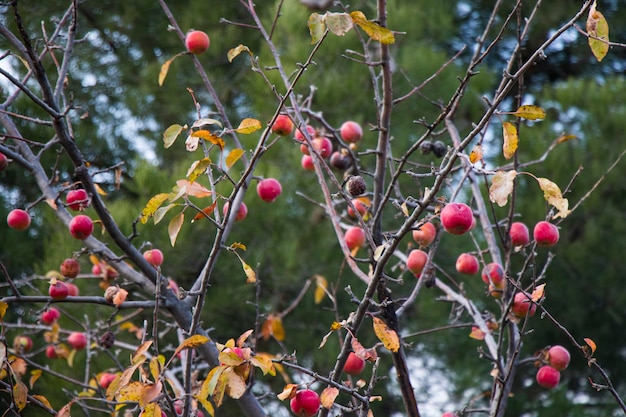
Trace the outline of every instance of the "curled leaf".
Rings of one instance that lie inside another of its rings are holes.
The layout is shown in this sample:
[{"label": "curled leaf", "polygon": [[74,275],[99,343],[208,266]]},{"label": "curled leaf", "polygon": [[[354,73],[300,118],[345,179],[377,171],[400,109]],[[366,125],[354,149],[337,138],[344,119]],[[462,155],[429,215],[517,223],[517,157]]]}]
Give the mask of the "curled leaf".
[{"label": "curled leaf", "polygon": [[219,137],[207,130],[196,130],[198,131],[194,131],[191,135],[193,137],[198,137],[211,143],[218,146],[222,151],[225,145],[225,144],[222,138]]},{"label": "curled leaf", "polygon": [[374,22],[367,20],[366,16],[360,11],[355,11],[350,13],[350,15],[354,22],[366,32],[372,39],[380,42],[383,44],[391,44],[395,43],[395,37],[392,31],[387,28],[381,26]]},{"label": "curled leaf", "polygon": [[337,13],[327,12],[324,18],[324,21],[329,30],[334,34],[338,36],[344,36],[348,32],[354,27],[354,22],[351,16],[346,13]]},{"label": "curled leaf", "polygon": [[503,147],[503,154],[506,159],[510,159],[515,153],[518,147],[518,134],[516,126],[512,123],[508,122],[503,122],[503,134],[504,138]]},{"label": "curled leaf", "polygon": [[381,319],[377,317],[373,317],[373,326],[374,332],[380,341],[383,343],[384,347],[392,352],[397,352],[400,346],[400,342],[398,334],[394,330],[389,328],[385,322]]},{"label": "curled leaf", "polygon": [[162,86],[168,73],[171,63],[183,53],[179,53],[174,56],[163,63],[160,70],[158,77],[158,86]]},{"label": "curled leaf", "polygon": [[486,333],[483,331],[477,326],[473,326],[469,336],[470,336],[470,338],[477,340],[484,340]]},{"label": "curled leaf", "polygon": [[318,304],[322,302],[325,296],[328,283],[326,279],[322,276],[317,274],[313,277],[315,277],[315,281],[316,285],[315,294],[314,293],[315,304]]},{"label": "curled leaf", "polygon": [[199,176],[204,174],[211,163],[211,158],[204,158],[194,162],[190,168],[187,173],[187,177],[192,184]]},{"label": "curled leaf", "polygon": [[203,335],[195,334],[184,340],[176,349],[172,356],[176,356],[178,353],[184,349],[191,348],[195,348],[209,342],[209,338]]},{"label": "curled leaf", "polygon": [[334,387],[326,387],[322,392],[320,396],[320,401],[322,406],[327,409],[331,409],[336,399],[339,394],[338,388]]},{"label": "curled leaf", "polygon": [[113,304],[118,307],[125,301],[128,295],[128,293],[125,289],[119,288],[117,292],[115,294],[112,301]]},{"label": "curled leaf", "polygon": [[246,46],[242,44],[241,44],[236,47],[229,50],[227,54],[227,58],[229,62],[232,62],[234,58],[235,58],[240,54],[243,52],[247,52],[251,58],[253,55],[249,48]]},{"label": "curled leaf", "polygon": [[513,190],[513,182],[517,174],[515,170],[509,171],[499,171],[492,177],[492,184],[489,190],[489,195],[491,202],[495,202],[498,206],[502,207],[506,205],[509,197]]},{"label": "curled leaf", "polygon": [[532,292],[531,297],[532,301],[536,303],[540,301],[544,296],[545,292],[545,283],[536,287]]},{"label": "curled leaf", "polygon": [[210,118],[203,118],[197,120],[193,123],[192,128],[195,128],[207,125],[216,125],[220,127],[222,127],[222,123],[218,120]]},{"label": "curled leaf", "polygon": [[538,106],[532,105],[521,105],[513,114],[514,116],[530,120],[541,120],[545,118],[546,114],[544,109]]},{"label": "curled leaf", "polygon": [[592,356],[595,352],[597,347],[595,342],[591,339],[589,338],[585,338],[582,340],[584,340],[591,352],[591,354]]},{"label": "curled leaf", "polygon": [[236,148],[232,150],[231,150],[226,158],[225,163],[226,163],[226,167],[230,169],[243,155],[244,154],[244,150],[240,148]]},{"label": "curled leaf", "polygon": [[254,132],[262,128],[261,122],[259,120],[251,118],[245,118],[240,124],[235,131],[242,134],[249,134]]},{"label": "curled leaf", "polygon": [[316,13],[312,13],[309,17],[307,24],[309,28],[310,34],[312,39],[310,44],[314,44],[318,43],[325,33],[326,29],[324,21],[323,16]]},{"label": "curled leaf", "polygon": [[568,199],[563,198],[560,188],[553,182],[546,178],[537,178],[540,187],[544,193],[544,197],[547,202],[555,207],[558,211],[556,217],[560,217],[565,218],[569,213],[568,204]]},{"label": "curled leaf", "polygon": [[168,198],[169,194],[165,193],[161,193],[152,197],[148,202],[142,211],[141,215],[140,220],[142,224],[146,224],[149,218],[153,216],[155,212],[162,204]]},{"label": "curled leaf", "polygon": [[172,145],[183,130],[183,126],[177,124],[173,124],[166,129],[163,135],[164,147],[167,148],[171,147]]},{"label": "curled leaf", "polygon": [[483,159],[483,150],[481,145],[478,145],[474,146],[471,152],[469,157],[472,164],[474,164],[479,161]]},{"label": "curled leaf", "polygon": [[174,247],[178,235],[182,227],[184,220],[184,214],[185,213],[181,212],[173,218],[170,222],[168,226],[168,233],[172,247]]}]

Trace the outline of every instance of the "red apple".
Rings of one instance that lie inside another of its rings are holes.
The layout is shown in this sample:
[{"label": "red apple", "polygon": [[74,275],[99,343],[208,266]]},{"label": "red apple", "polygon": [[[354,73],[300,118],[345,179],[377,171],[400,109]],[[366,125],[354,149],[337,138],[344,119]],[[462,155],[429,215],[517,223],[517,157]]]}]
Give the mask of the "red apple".
[{"label": "red apple", "polygon": [[72,283],[66,283],[66,285],[68,289],[68,296],[78,296],[80,292],[78,287],[76,284]]},{"label": "red apple", "polygon": [[[237,213],[235,217],[235,221],[240,221],[246,218],[247,216],[248,211],[247,207],[244,202],[241,202]],[[228,201],[224,205],[223,210],[223,214],[226,215],[228,211],[229,205]]]},{"label": "red apple", "polygon": [[118,375],[108,372],[103,372],[100,376],[98,380],[99,385],[103,388],[107,389],[111,383],[117,376]]},{"label": "red apple", "polygon": [[356,375],[360,374],[363,370],[365,366],[365,360],[356,355],[354,352],[350,352],[347,359],[343,369],[344,372],[351,375]]},{"label": "red apple", "polygon": [[456,235],[462,235],[470,230],[474,221],[472,210],[468,205],[461,203],[449,203],[441,210],[440,217],[443,228],[449,233]]},{"label": "red apple", "polygon": [[314,164],[311,156],[309,155],[303,155],[301,160],[301,164],[304,169],[308,171],[314,171]]},{"label": "red apple", "polygon": [[505,275],[502,267],[497,263],[493,262],[486,265],[481,272],[481,277],[483,281],[487,284],[493,284],[497,288],[502,288],[504,284]]},{"label": "red apple", "polygon": [[[305,138],[303,132],[299,129],[298,128],[295,132],[295,136],[294,134],[296,140],[301,142],[305,142]],[[307,131],[311,139],[313,138],[315,134],[315,130],[312,126],[308,125],[306,127],[306,131]]]},{"label": "red apple", "polygon": [[549,247],[554,245],[558,242],[559,238],[559,231],[557,227],[551,223],[546,221],[539,221],[535,226],[533,231],[533,235],[536,242],[538,246],[542,246]]},{"label": "red apple", "polygon": [[409,254],[407,258],[407,269],[416,275],[419,275],[422,271],[427,261],[428,257],[427,253],[419,249],[413,249]]},{"label": "red apple", "polygon": [[59,310],[53,307],[49,307],[48,309],[41,314],[41,322],[48,325],[53,323],[57,321],[60,317],[60,313]]},{"label": "red apple", "polygon": [[20,209],[14,209],[8,214],[7,219],[7,223],[10,228],[21,231],[25,230],[29,227],[31,222],[31,218],[28,212],[24,210]]},{"label": "red apple", "polygon": [[210,41],[209,37],[205,32],[197,30],[192,31],[188,32],[185,38],[185,45],[188,51],[194,54],[199,54],[203,53],[208,49],[210,45]]},{"label": "red apple", "polygon": [[273,133],[283,136],[289,135],[293,132],[294,124],[290,117],[284,114],[278,115],[273,124],[271,129]]},{"label": "red apple", "polygon": [[[323,137],[317,137],[312,140],[312,144],[313,148],[317,151],[322,158],[328,158],[331,154],[333,150],[333,145],[330,139]],[[307,144],[303,143],[300,148],[301,152],[306,155],[310,154],[309,148]]]},{"label": "red apple", "polygon": [[[366,215],[368,210],[368,206],[367,205],[364,201],[359,198],[356,198],[351,200],[352,205],[353,205],[356,210],[362,217]],[[350,206],[348,206],[347,211],[348,215],[353,218],[357,218],[357,216],[354,209]]]},{"label": "red apple", "polygon": [[458,273],[469,275],[474,275],[478,273],[479,267],[479,263],[478,259],[474,256],[468,253],[463,253],[458,256],[456,263],[456,269]]},{"label": "red apple", "polygon": [[48,345],[46,348],[45,353],[46,357],[50,359],[58,358],[57,357],[57,353],[54,345]]},{"label": "red apple", "polygon": [[72,258],[68,258],[63,261],[60,266],[60,271],[63,276],[67,278],[75,278],[80,272],[80,264],[77,259]]},{"label": "red apple", "polygon": [[33,345],[33,341],[32,340],[29,336],[19,335],[14,338],[13,345],[14,350],[19,353],[23,353],[28,352],[32,349]]},{"label": "red apple", "polygon": [[66,284],[58,280],[55,284],[51,284],[49,288],[49,296],[56,300],[61,300],[66,298],[69,294],[69,290]]},{"label": "red apple", "polygon": [[89,206],[89,198],[86,190],[82,189],[77,189],[71,190],[67,193],[66,199],[66,203],[69,208],[75,211],[82,211]]},{"label": "red apple", "polygon": [[158,249],[152,249],[145,251],[143,254],[144,259],[153,266],[156,267],[162,265],[164,258],[162,251]]},{"label": "red apple", "polygon": [[75,350],[80,350],[84,349],[87,345],[87,338],[85,334],[81,332],[71,332],[67,339],[68,344],[72,346]]},{"label": "red apple", "polygon": [[363,246],[366,240],[366,236],[364,231],[361,227],[355,226],[348,229],[345,234],[345,240],[346,244],[350,250],[355,250],[353,249],[359,248]]},{"label": "red apple", "polygon": [[536,380],[539,385],[545,388],[551,389],[557,386],[560,380],[560,372],[556,369],[551,366],[546,365],[541,367],[538,371],[536,375]]},{"label": "red apple", "polygon": [[512,222],[509,233],[511,239],[511,243],[513,247],[524,246],[530,242],[529,231],[528,227],[524,223],[520,222]]},{"label": "red apple", "polygon": [[548,351],[548,359],[550,366],[560,371],[561,371],[567,368],[571,359],[569,351],[561,345],[556,345],[551,347]]},{"label": "red apple", "polygon": [[456,417],[456,414],[452,412],[447,412],[443,413],[441,417]]},{"label": "red apple", "polygon": [[300,417],[311,417],[316,414],[319,410],[320,406],[320,399],[318,394],[314,391],[307,389],[297,391],[296,395],[290,400],[290,407],[293,413]]},{"label": "red apple", "polygon": [[361,126],[359,123],[352,121],[347,121],[342,124],[340,131],[340,135],[344,141],[351,143],[355,143],[361,140],[363,136],[363,131]]},{"label": "red apple", "polygon": [[436,228],[433,223],[429,222],[425,222],[415,230],[412,231],[412,235],[413,239],[416,243],[422,247],[425,247],[431,244],[434,240],[436,236]]},{"label": "red apple", "polygon": [[71,235],[76,239],[83,240],[89,237],[93,231],[93,222],[90,217],[86,215],[81,214],[76,216],[70,221],[69,226],[69,230]]},{"label": "red apple", "polygon": [[269,203],[273,202],[282,192],[282,187],[279,181],[273,178],[267,178],[260,181],[257,185],[257,193],[262,200]]},{"label": "red apple", "polygon": [[7,158],[4,154],[0,153],[0,171],[1,171],[5,170],[8,166],[9,162]]},{"label": "red apple", "polygon": [[515,294],[511,308],[512,314],[518,317],[522,318],[526,316],[530,317],[534,315],[536,311],[536,304],[532,301],[531,296],[527,293],[523,292],[519,292]]}]

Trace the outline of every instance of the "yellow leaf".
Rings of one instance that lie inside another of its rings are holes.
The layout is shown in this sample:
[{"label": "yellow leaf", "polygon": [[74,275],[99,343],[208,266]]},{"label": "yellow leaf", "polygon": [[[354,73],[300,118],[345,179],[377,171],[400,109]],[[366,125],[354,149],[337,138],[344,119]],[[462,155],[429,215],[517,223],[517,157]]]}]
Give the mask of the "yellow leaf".
[{"label": "yellow leaf", "polygon": [[507,204],[508,196],[513,192],[513,182],[517,174],[515,170],[509,171],[499,171],[492,177],[492,184],[489,190],[489,194],[491,202],[496,202],[501,208]]},{"label": "yellow leaf", "polygon": [[278,341],[284,341],[285,337],[285,332],[281,317],[277,315],[274,318],[271,322],[271,333],[274,338]]},{"label": "yellow leaf", "polygon": [[263,353],[259,353],[251,358],[250,361],[252,365],[258,368],[262,371],[263,375],[269,374],[272,376],[276,376],[276,370],[274,366],[273,359],[269,354]]},{"label": "yellow leaf", "polygon": [[470,336],[470,338],[477,340],[483,340],[485,337],[485,332],[484,332],[477,326],[473,326],[469,336]]},{"label": "yellow leaf", "polygon": [[530,120],[541,120],[545,118],[546,114],[545,110],[539,106],[531,105],[523,105],[518,108],[516,112],[513,113],[514,116]]},{"label": "yellow leaf", "polygon": [[213,405],[205,398],[207,397],[202,398],[202,397],[193,396],[203,407],[211,417],[215,416],[215,411]]},{"label": "yellow leaf", "polygon": [[373,317],[373,326],[374,332],[380,341],[383,343],[384,347],[392,352],[396,352],[399,350],[400,344],[399,338],[397,334],[394,330],[389,328],[383,320],[377,317]]},{"label": "yellow leaf", "polygon": [[395,38],[393,32],[388,29],[389,28],[382,27],[374,22],[368,21],[366,17],[362,12],[358,11],[350,12],[350,15],[354,22],[362,28],[372,39],[380,42],[383,44],[391,44],[395,43]]},{"label": "yellow leaf", "polygon": [[244,251],[248,250],[247,249],[247,247],[243,244],[239,242],[235,242],[230,245],[231,250],[232,249],[235,250],[240,249]]},{"label": "yellow leaf", "polygon": [[195,334],[184,340],[176,349],[172,356],[176,356],[178,353],[184,349],[191,348],[195,348],[204,344],[210,341],[210,339],[203,335]]},{"label": "yellow leaf", "polygon": [[230,169],[244,154],[244,150],[240,148],[236,148],[232,150],[231,150],[226,158],[225,162],[228,169],[229,168]]},{"label": "yellow leaf", "polygon": [[163,202],[167,200],[169,194],[165,193],[161,193],[152,197],[148,202],[142,211],[141,215],[140,220],[142,224],[146,224],[149,218],[154,215],[155,211],[163,204]]},{"label": "yellow leaf", "polygon": [[531,295],[531,299],[536,303],[544,297],[545,291],[545,283],[536,287],[533,291]]},{"label": "yellow leaf", "polygon": [[159,379],[162,370],[165,363],[165,357],[162,355],[157,355],[159,356],[152,357],[150,361],[149,368],[150,366],[151,375],[154,381],[160,380]]},{"label": "yellow leaf", "polygon": [[323,276],[319,275],[315,275],[316,288],[314,296],[315,304],[318,304],[322,302],[326,294],[326,290],[328,285],[327,281]]},{"label": "yellow leaf", "polygon": [[23,382],[17,381],[13,388],[13,401],[18,410],[21,411],[25,408],[27,401],[28,388]]},{"label": "yellow leaf", "polygon": [[204,174],[211,163],[211,158],[204,158],[194,162],[187,173],[187,177],[190,183],[193,183],[199,176]]},{"label": "yellow leaf", "polygon": [[400,207],[402,213],[404,217],[408,217],[409,216],[409,212],[408,207],[406,203],[407,202],[403,202],[401,206]]},{"label": "yellow leaf", "polygon": [[254,132],[262,128],[261,122],[259,120],[251,118],[245,118],[235,130],[238,133],[245,134],[249,134]]},{"label": "yellow leaf", "polygon": [[180,54],[177,54],[163,63],[160,70],[158,77],[158,86],[162,86],[167,75],[171,64]]},{"label": "yellow leaf", "polygon": [[207,197],[212,195],[213,193],[205,187],[200,184],[196,183],[197,182],[192,183],[187,180],[178,180],[176,183],[180,190],[184,188],[184,194],[195,197],[202,198]]},{"label": "yellow leaf", "polygon": [[292,383],[288,384],[284,387],[282,392],[277,395],[277,398],[282,401],[293,398],[296,394],[298,389],[299,388],[297,384],[290,384]]},{"label": "yellow leaf", "polygon": [[251,58],[253,55],[249,48],[246,46],[242,44],[241,44],[234,48],[230,49],[227,54],[227,58],[229,62],[232,62],[235,57],[236,57],[243,52],[247,52]]},{"label": "yellow leaf", "polygon": [[562,135],[557,138],[555,142],[557,143],[555,144],[560,144],[570,140],[578,138],[577,137],[577,136],[572,134],[568,134],[566,135]]},{"label": "yellow leaf", "polygon": [[503,154],[506,159],[510,159],[515,153],[518,147],[518,134],[515,125],[509,122],[503,122],[503,134],[504,138],[503,149]]},{"label": "yellow leaf", "polygon": [[346,13],[337,13],[327,12],[324,18],[324,22],[332,33],[338,36],[343,36],[354,27],[354,22],[351,16]]},{"label": "yellow leaf", "polygon": [[591,50],[593,54],[599,62],[607,55],[609,48],[609,29],[608,24],[603,14],[596,9],[596,3],[595,0],[590,9],[586,23],[587,32],[589,36],[588,41]]},{"label": "yellow leaf", "polygon": [[139,417],[161,417],[162,415],[162,411],[160,406],[156,402],[152,402],[154,403],[147,404],[147,406],[143,409],[139,415]]},{"label": "yellow leaf", "polygon": [[[143,392],[143,384],[138,381],[134,381],[120,388],[115,398],[118,402],[135,402],[139,403],[141,400]],[[121,404],[119,405],[123,406],[126,404]]]},{"label": "yellow leaf", "polygon": [[171,220],[168,226],[168,235],[169,235],[172,247],[176,246],[175,245],[176,239],[182,227],[184,220],[184,214],[185,213],[181,212]]},{"label": "yellow leaf", "polygon": [[8,303],[4,302],[0,302],[0,321],[3,321],[5,315],[8,308]]},{"label": "yellow leaf", "polygon": [[32,397],[37,400],[39,401],[47,407],[49,408],[53,408],[52,407],[50,403],[46,397],[42,395],[33,394]]},{"label": "yellow leaf", "polygon": [[221,406],[226,389],[226,378],[223,377],[224,372],[230,368],[223,366],[217,366],[210,371],[204,383],[208,384],[207,389],[217,407]]},{"label": "yellow leaf", "polygon": [[150,340],[144,342],[139,346],[137,348],[133,353],[132,358],[132,363],[134,364],[138,363],[142,363],[146,360],[144,355],[152,345],[154,341]]},{"label": "yellow leaf", "polygon": [[471,152],[469,157],[472,164],[474,164],[479,161],[483,159],[483,150],[481,145],[478,145],[474,146]]},{"label": "yellow leaf", "polygon": [[326,387],[322,392],[320,396],[320,401],[322,406],[327,409],[331,409],[339,393],[338,388],[334,387]]},{"label": "yellow leaf", "polygon": [[547,202],[555,207],[558,211],[556,218],[560,217],[565,218],[569,213],[568,204],[568,199],[563,198],[561,191],[557,185],[553,182],[546,178],[537,178],[540,187],[544,193],[544,198]]},{"label": "yellow leaf", "polygon": [[106,196],[108,194],[96,183],[94,183],[94,187],[95,187],[97,193],[102,196]]},{"label": "yellow leaf", "polygon": [[191,135],[193,137],[197,137],[210,142],[213,144],[217,145],[222,151],[225,145],[223,139],[215,135],[209,131],[207,130],[196,130],[198,131],[194,131]]},{"label": "yellow leaf", "polygon": [[31,376],[29,380],[29,385],[31,389],[32,389],[36,381],[40,378],[42,374],[42,370],[40,369],[35,370],[31,371]]},{"label": "yellow leaf", "polygon": [[592,356],[595,352],[597,347],[595,342],[592,339],[588,338],[584,338],[585,343],[588,345],[591,350],[591,354]]},{"label": "yellow leaf", "polygon": [[312,13],[309,17],[307,23],[310,33],[312,39],[310,44],[315,44],[319,42],[322,38],[326,30],[323,16],[316,13]]},{"label": "yellow leaf", "polygon": [[237,252],[233,252],[239,259],[242,265],[244,271],[247,277],[247,283],[255,283],[256,281],[256,274],[254,270],[245,262]]},{"label": "yellow leaf", "polygon": [[182,131],[184,127],[178,124],[173,124],[166,129],[163,135],[164,146],[165,148],[169,148],[175,141]]}]

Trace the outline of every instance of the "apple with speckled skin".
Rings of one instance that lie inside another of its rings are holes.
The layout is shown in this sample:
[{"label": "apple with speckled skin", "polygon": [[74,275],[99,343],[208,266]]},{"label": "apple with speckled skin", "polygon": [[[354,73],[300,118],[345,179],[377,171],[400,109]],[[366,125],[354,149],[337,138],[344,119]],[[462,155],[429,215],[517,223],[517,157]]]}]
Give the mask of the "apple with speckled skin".
[{"label": "apple with speckled skin", "polygon": [[422,247],[425,247],[431,244],[434,240],[437,232],[434,224],[430,222],[425,222],[416,229],[412,231],[412,235],[413,239],[416,243]]}]

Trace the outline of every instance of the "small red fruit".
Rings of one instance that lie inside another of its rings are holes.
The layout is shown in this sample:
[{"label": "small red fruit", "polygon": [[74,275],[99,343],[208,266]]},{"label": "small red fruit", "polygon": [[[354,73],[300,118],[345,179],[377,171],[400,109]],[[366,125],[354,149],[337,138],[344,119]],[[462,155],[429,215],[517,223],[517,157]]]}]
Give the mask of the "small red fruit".
[{"label": "small red fruit", "polygon": [[320,406],[320,399],[318,394],[314,391],[307,389],[297,391],[296,395],[290,401],[290,407],[293,413],[300,417],[311,417],[316,414],[319,410]]},{"label": "small red fruit", "polygon": [[292,133],[294,126],[293,122],[289,116],[280,113],[277,117],[271,129],[273,133],[283,136],[289,135]]},{"label": "small red fruit", "polygon": [[345,234],[345,240],[346,244],[351,251],[355,249],[363,246],[366,240],[366,236],[364,231],[361,227],[355,226],[348,229]]},{"label": "small red fruit", "polygon": [[75,278],[80,272],[80,264],[77,259],[72,258],[68,258],[63,261],[60,266],[60,271],[63,276],[67,278]]},{"label": "small red fruit", "polygon": [[80,291],[77,285],[72,283],[66,283],[66,285],[68,289],[68,296],[78,296]]},{"label": "small red fruit", "polygon": [[309,155],[303,155],[301,160],[301,164],[304,169],[308,171],[314,171],[314,164],[311,156]]},{"label": "small red fruit", "polygon": [[29,352],[32,348],[33,347],[33,343],[32,339],[28,336],[19,335],[14,338],[13,344],[13,348],[14,348],[16,352],[21,353]]},{"label": "small red fruit", "polygon": [[257,193],[262,200],[269,203],[273,202],[280,195],[282,191],[282,187],[279,181],[273,178],[267,178],[260,181],[257,185]]},{"label": "small red fruit", "polygon": [[[295,132],[295,136],[294,134],[296,140],[301,142],[305,142],[305,138],[303,132],[299,129],[298,128]],[[315,130],[312,126],[308,125],[307,124],[306,129],[306,130],[312,140],[315,134]]]},{"label": "small red fruit", "polygon": [[194,54],[199,54],[203,53],[208,49],[210,45],[210,41],[209,37],[205,32],[197,30],[192,31],[188,32],[185,38],[185,45],[188,51]]},{"label": "small red fruit", "polygon": [[539,385],[545,388],[551,389],[557,386],[560,380],[560,372],[556,369],[551,366],[546,365],[541,367],[538,371],[536,375],[536,380]]},{"label": "small red fruit", "polygon": [[20,209],[14,209],[8,214],[7,219],[7,223],[9,227],[14,229],[20,231],[26,230],[30,226],[31,218],[28,212],[24,210]]},{"label": "small red fruit", "polygon": [[351,143],[355,143],[361,140],[363,136],[363,132],[362,128],[359,123],[352,121],[347,121],[342,124],[340,131],[340,135],[344,141]]},{"label": "small red fruit", "polygon": [[93,231],[93,222],[89,216],[80,214],[76,216],[70,221],[69,226],[69,230],[71,235],[76,239],[83,240],[89,237]]},{"label": "small red fruit", "polygon": [[[331,140],[325,137],[319,137],[313,139],[311,143],[313,147],[319,154],[324,159],[329,157],[332,153],[333,149],[333,145]],[[303,143],[300,148],[301,152],[306,155],[310,154],[309,148],[307,144]]]},{"label": "small red fruit", "polygon": [[344,372],[351,375],[356,375],[360,374],[363,370],[365,366],[365,360],[356,355],[354,352],[350,352],[347,359],[343,369]]},{"label": "small red fruit", "polygon": [[57,353],[54,345],[48,345],[46,348],[45,353],[46,357],[50,359],[58,358],[57,357]]},{"label": "small red fruit", "polygon": [[510,229],[509,234],[511,239],[511,243],[513,247],[525,246],[530,242],[529,231],[528,227],[524,223],[520,222],[513,222]]},{"label": "small red fruit", "polygon": [[536,311],[536,304],[532,300],[529,294],[523,292],[519,292],[515,294],[511,308],[511,313],[518,317],[522,318],[526,316],[530,317],[534,315]]},{"label": "small red fruit", "polygon": [[89,199],[86,190],[82,189],[77,189],[71,190],[67,193],[66,199],[66,203],[71,210],[78,211],[82,211],[89,206]]},{"label": "small red fruit", "polygon": [[[241,202],[237,213],[235,217],[235,221],[240,221],[246,218],[247,216],[248,211],[247,207],[244,202]],[[223,213],[225,216],[228,211],[229,205],[227,201],[224,205],[223,209]]]},{"label": "small red fruit", "polygon": [[481,273],[481,277],[483,281],[487,284],[493,284],[497,288],[501,288],[504,284],[504,271],[502,267],[497,263],[493,262],[486,265],[483,269]]},{"label": "small red fruit", "polygon": [[[351,200],[352,205],[353,205],[358,213],[363,217],[367,214],[368,208],[367,204],[362,200],[360,198],[356,198]],[[355,212],[355,210],[353,210],[351,206],[348,206],[347,211],[349,216],[353,218],[357,218],[357,216]]]},{"label": "small red fruit", "polygon": [[554,368],[561,371],[567,368],[571,359],[569,351],[561,345],[556,345],[551,347],[548,351],[549,364]]},{"label": "small red fruit", "polygon": [[559,238],[559,231],[557,227],[553,224],[549,222],[545,221],[540,221],[535,225],[533,233],[534,238],[538,246],[542,246],[549,247],[554,245],[558,242]]},{"label": "small red fruit", "polygon": [[441,417],[456,417],[456,414],[452,412],[447,412],[443,413]]},{"label": "small red fruit", "polygon": [[0,171],[1,171],[5,170],[8,166],[9,163],[7,158],[4,154],[0,153]]},{"label": "small red fruit", "polygon": [[416,275],[419,275],[422,271],[427,261],[428,257],[427,253],[419,249],[413,249],[409,254],[407,258],[407,269]]},{"label": "small red fruit", "polygon": [[80,350],[84,349],[87,345],[87,338],[85,334],[81,332],[71,332],[67,339],[68,344],[72,346],[75,350]]},{"label": "small red fruit", "polygon": [[98,382],[99,384],[102,388],[107,389],[111,383],[117,376],[118,375],[112,373],[106,372],[105,372],[100,375]]},{"label": "small red fruit", "polygon": [[436,228],[432,222],[426,222],[420,226],[415,230],[412,231],[412,235],[413,239],[416,243],[422,247],[430,245],[434,240],[436,236]]},{"label": "small red fruit", "polygon": [[69,294],[69,290],[66,284],[58,280],[55,284],[51,284],[49,288],[49,296],[56,300],[61,300],[66,298]]},{"label": "small red fruit", "polygon": [[448,203],[442,210],[440,214],[441,222],[444,229],[449,233],[456,235],[461,235],[469,231],[472,227],[474,220],[473,214],[471,209],[468,205],[461,203]]},{"label": "small red fruit", "polygon": [[479,263],[478,259],[474,256],[468,253],[463,253],[458,256],[456,263],[456,269],[458,273],[469,275],[474,275],[478,273],[479,267]]},{"label": "small red fruit", "polygon": [[162,251],[158,249],[152,249],[145,251],[143,254],[144,259],[153,266],[156,267],[162,265],[164,258]]},{"label": "small red fruit", "polygon": [[59,310],[53,307],[51,307],[44,311],[41,315],[41,322],[48,325],[53,323],[57,321],[60,317],[60,313]]}]

